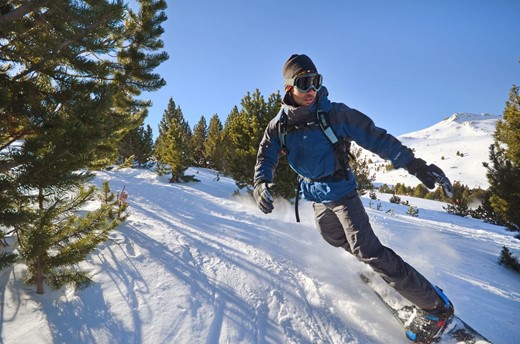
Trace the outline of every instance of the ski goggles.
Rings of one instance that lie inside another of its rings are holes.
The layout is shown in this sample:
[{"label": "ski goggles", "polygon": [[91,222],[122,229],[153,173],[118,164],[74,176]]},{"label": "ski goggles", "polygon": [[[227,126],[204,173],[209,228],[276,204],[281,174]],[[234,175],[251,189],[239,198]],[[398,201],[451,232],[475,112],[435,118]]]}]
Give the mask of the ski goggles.
[{"label": "ski goggles", "polygon": [[313,89],[318,92],[322,86],[322,82],[323,78],[322,78],[321,74],[306,74],[290,79],[286,79],[286,85],[296,87],[299,91],[304,93],[309,91],[309,90]]}]

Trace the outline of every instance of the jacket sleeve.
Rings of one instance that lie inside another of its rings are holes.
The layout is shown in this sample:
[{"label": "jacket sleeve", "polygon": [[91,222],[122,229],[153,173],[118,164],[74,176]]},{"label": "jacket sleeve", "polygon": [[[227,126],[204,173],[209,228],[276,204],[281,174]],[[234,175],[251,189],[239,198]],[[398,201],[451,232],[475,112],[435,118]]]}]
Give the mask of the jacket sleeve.
[{"label": "jacket sleeve", "polygon": [[378,155],[383,159],[390,160],[395,168],[399,168],[406,167],[414,158],[414,154],[412,150],[404,145],[396,138],[383,129],[376,126],[373,121],[369,117],[357,110],[349,108],[342,103],[343,107],[338,111],[340,132],[343,132],[360,146]]},{"label": "jacket sleeve", "polygon": [[254,177],[254,186],[259,182],[273,182],[274,175],[279,159],[281,151],[281,143],[278,135],[277,118],[274,118],[269,124],[264,132],[264,134],[259,146],[255,168]]}]

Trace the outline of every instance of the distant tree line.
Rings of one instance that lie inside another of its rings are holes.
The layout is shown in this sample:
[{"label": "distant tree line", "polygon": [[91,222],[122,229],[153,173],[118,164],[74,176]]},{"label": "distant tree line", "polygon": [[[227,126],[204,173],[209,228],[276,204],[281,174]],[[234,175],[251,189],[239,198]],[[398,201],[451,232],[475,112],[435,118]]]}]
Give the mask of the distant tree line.
[{"label": "distant tree line", "polygon": [[[257,89],[253,94],[248,92],[241,102],[242,108],[234,107],[223,125],[216,114],[211,118],[208,128],[204,115],[192,130],[185,120],[181,109],[171,98],[161,121],[159,128],[159,136],[155,142],[152,156],[158,164],[162,173],[171,173],[171,182],[182,181],[184,171],[190,166],[196,166],[212,168],[234,178],[239,189],[251,185],[257,149],[267,123],[276,115],[281,103],[280,93],[273,94],[266,100]],[[412,187],[399,183],[391,187],[385,184],[379,187],[380,192],[416,197],[447,202],[446,211],[454,215],[469,216],[495,224],[502,225],[514,231],[520,231],[520,213],[515,209],[520,209],[519,170],[520,156],[520,122],[518,89],[515,85],[511,91],[509,100],[506,104],[503,120],[499,121],[494,135],[495,141],[490,148],[490,163],[484,164],[488,170],[487,176],[490,184],[489,190],[473,189],[455,180],[453,187],[453,197],[447,198],[440,187],[431,192],[422,184]],[[295,175],[289,167],[286,159],[282,157],[275,177],[276,193],[280,196],[289,199],[295,197]],[[361,158],[362,149],[353,147],[351,165],[356,175],[361,192],[372,190],[374,177],[367,166],[370,161]],[[144,136],[145,130],[141,129],[142,141],[148,145],[152,142]],[[390,163],[385,169],[393,169]],[[464,155],[457,151],[458,156]],[[151,148],[144,151],[150,152]]]},{"label": "distant tree line", "polygon": [[[452,214],[462,216],[470,216],[494,224],[504,226],[513,231],[520,231],[520,182],[520,123],[520,101],[519,90],[517,86],[513,86],[510,92],[503,115],[503,119],[497,122],[494,134],[494,142],[489,148],[490,163],[483,163],[487,170],[487,177],[490,187],[486,190],[479,188],[471,189],[456,180],[453,185],[453,197],[447,198],[440,187],[430,192],[422,183],[412,188],[398,182],[395,186],[383,185],[379,187],[379,192],[394,194],[393,203],[400,203],[400,198],[396,195],[404,195],[447,202],[446,211]],[[392,165],[388,164],[385,169],[392,170]],[[457,152],[457,156],[464,156],[464,153]],[[470,205],[474,205],[473,209]]]},{"label": "distant tree line", "polygon": [[[266,99],[257,88],[253,93],[248,92],[241,101],[241,107],[234,106],[223,125],[217,113],[212,116],[208,125],[205,116],[202,116],[192,130],[185,119],[181,107],[170,98],[159,125],[159,134],[153,145],[149,138],[149,129],[139,128],[127,134],[121,143],[119,161],[135,158],[139,165],[154,163],[159,173],[170,175],[170,182],[180,182],[192,179],[184,174],[188,167],[193,166],[211,168],[234,179],[238,188],[246,188],[252,186],[254,169],[258,147],[268,124],[277,114],[281,105],[281,97],[279,92],[272,94]],[[275,175],[273,191],[276,195],[288,199],[294,198],[296,194],[296,175],[290,168],[286,157],[281,156]],[[366,160],[361,158],[361,149],[352,148],[351,167],[356,175],[360,191],[373,189],[373,179]]]}]

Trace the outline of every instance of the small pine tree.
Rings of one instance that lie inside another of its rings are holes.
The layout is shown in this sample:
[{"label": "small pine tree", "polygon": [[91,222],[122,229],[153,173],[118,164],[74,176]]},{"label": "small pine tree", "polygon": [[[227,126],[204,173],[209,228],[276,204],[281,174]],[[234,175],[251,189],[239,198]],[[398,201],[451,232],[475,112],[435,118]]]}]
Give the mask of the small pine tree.
[{"label": "small pine tree", "polygon": [[374,189],[373,182],[375,179],[375,175],[370,174],[371,171],[366,159],[362,157],[363,149],[359,147],[351,147],[350,152],[352,156],[350,160],[350,167],[355,176],[358,188],[359,193],[363,195],[368,191]]},{"label": "small pine tree", "polygon": [[181,183],[185,170],[192,164],[190,146],[192,133],[188,124],[185,120],[180,107],[176,105],[171,97],[159,125],[159,135],[156,141],[154,155],[156,159],[164,169],[169,166],[171,175],[170,182]]},{"label": "small pine tree", "polygon": [[481,204],[476,210],[475,218],[480,218],[489,223],[502,226],[506,226],[507,222],[503,216],[503,214],[495,212],[490,200],[492,195],[491,190],[487,189],[480,200]]},{"label": "small pine tree", "polygon": [[442,207],[449,213],[455,215],[464,217],[470,214],[468,205],[469,195],[469,188],[465,185],[464,185],[457,181],[453,183],[452,195],[453,194],[447,206],[448,207]]},{"label": "small pine tree", "polygon": [[82,271],[77,265],[80,262],[100,244],[108,239],[108,234],[120,224],[119,220],[109,221],[110,206],[103,205],[98,209],[87,213],[82,218],[76,214],[75,210],[93,200],[97,189],[92,186],[86,189],[80,188],[75,196],[55,194],[51,197],[47,196],[39,209],[35,209],[32,221],[15,227],[20,247],[20,256],[28,267],[28,271],[25,281],[29,284],[35,284],[39,295],[44,293],[44,283],[48,284],[53,288],[59,288],[66,284],[71,284],[80,289],[88,286],[92,282],[86,271]]},{"label": "small pine tree", "polygon": [[407,214],[413,217],[418,217],[419,215],[419,209],[416,207],[414,207],[410,205],[406,213]]},{"label": "small pine tree", "polygon": [[128,206],[127,200],[129,195],[125,192],[125,188],[120,192],[117,195],[112,192],[108,181],[104,181],[102,185],[103,188],[102,191],[98,197],[104,206],[108,207],[108,217],[112,220],[116,219],[120,221],[125,221],[127,217],[126,211]]},{"label": "small pine tree", "polygon": [[401,200],[400,196],[399,198],[395,193],[390,199],[390,203],[399,204],[400,204]]},{"label": "small pine tree", "polygon": [[499,264],[507,267],[517,272],[520,272],[520,264],[518,258],[511,253],[509,249],[505,246],[504,245],[499,258]]},{"label": "small pine tree", "polygon": [[467,201],[463,198],[461,199],[454,199],[446,206],[448,207],[443,207],[448,213],[459,216],[464,217],[470,214],[470,210],[467,204]]}]

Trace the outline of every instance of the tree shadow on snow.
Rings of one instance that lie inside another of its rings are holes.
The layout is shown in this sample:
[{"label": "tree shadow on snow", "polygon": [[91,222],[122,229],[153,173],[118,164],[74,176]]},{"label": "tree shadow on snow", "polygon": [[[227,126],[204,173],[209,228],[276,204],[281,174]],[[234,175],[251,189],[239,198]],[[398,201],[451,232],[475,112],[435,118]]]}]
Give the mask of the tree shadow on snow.
[{"label": "tree shadow on snow", "polygon": [[101,342],[112,343],[124,343],[135,342],[135,333],[131,330],[125,329],[123,325],[111,312],[107,300],[104,299],[103,292],[99,284],[95,284],[90,287],[82,291],[78,291],[74,300],[49,299],[42,303],[42,310],[46,315],[49,328],[53,337],[53,343],[97,343]]}]

